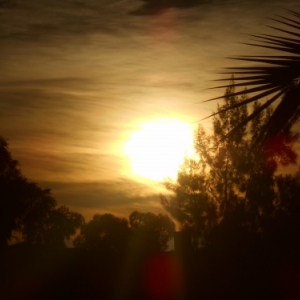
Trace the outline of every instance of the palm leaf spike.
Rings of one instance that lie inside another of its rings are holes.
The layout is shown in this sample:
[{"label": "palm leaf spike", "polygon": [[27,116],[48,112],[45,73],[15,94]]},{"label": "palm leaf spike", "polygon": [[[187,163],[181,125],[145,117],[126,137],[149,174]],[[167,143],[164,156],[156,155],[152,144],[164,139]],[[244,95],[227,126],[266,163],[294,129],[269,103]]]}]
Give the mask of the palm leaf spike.
[{"label": "palm leaf spike", "polygon": [[[289,11],[292,18],[279,17],[282,19],[274,19],[278,24],[287,28],[269,27],[286,36],[264,34],[251,36],[255,38],[255,43],[248,43],[247,45],[263,48],[285,53],[286,55],[239,56],[230,58],[235,60],[244,61],[251,64],[248,66],[227,68],[225,74],[229,75],[217,81],[228,81],[233,87],[248,86],[253,86],[252,88],[233,93],[233,96],[249,95],[249,97],[233,106],[226,108],[228,110],[259,100],[264,100],[264,98],[270,96],[270,100],[264,102],[260,110],[250,115],[229,134],[237,130],[251,121],[260,113],[267,109],[273,103],[279,101],[269,120],[258,136],[256,143],[260,143],[264,142],[270,138],[290,129],[300,118],[300,14],[293,11]],[[227,88],[230,84],[213,87],[216,88]],[[223,98],[223,96],[207,100],[210,101]],[[230,76],[235,75],[234,81],[232,84]],[[210,117],[216,115],[216,113],[209,116]]]}]

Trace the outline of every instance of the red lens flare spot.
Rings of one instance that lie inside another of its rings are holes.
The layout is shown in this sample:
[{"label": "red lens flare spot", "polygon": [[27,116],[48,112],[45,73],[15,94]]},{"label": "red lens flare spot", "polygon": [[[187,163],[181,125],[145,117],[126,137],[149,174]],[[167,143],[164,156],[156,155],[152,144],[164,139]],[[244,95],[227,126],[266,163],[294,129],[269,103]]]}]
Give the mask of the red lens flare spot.
[{"label": "red lens flare spot", "polygon": [[151,299],[162,300],[166,300],[177,299],[178,296],[182,294],[183,290],[183,271],[179,261],[173,257],[167,254],[160,254],[152,256],[146,263],[144,270],[144,287],[147,294]]},{"label": "red lens flare spot", "polygon": [[297,160],[297,154],[293,148],[293,143],[296,141],[297,137],[290,134],[281,133],[281,134],[271,138],[264,144],[263,151],[267,164],[269,168],[275,171],[278,165],[279,164],[285,166],[289,164],[295,164]]}]

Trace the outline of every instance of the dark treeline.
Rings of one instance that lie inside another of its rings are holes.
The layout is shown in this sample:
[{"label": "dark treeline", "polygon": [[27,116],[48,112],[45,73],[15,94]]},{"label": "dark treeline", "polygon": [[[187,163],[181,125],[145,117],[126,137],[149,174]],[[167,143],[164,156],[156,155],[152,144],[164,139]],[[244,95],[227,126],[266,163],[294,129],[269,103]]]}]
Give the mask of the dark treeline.
[{"label": "dark treeline", "polygon": [[[91,221],[86,222],[80,213],[72,211],[64,206],[59,206],[49,190],[41,188],[22,174],[17,161],[13,160],[5,140],[0,138],[0,187],[1,199],[0,238],[2,278],[0,282],[0,296],[4,299],[217,299],[297,299],[300,295],[300,173],[284,175],[277,174],[278,165],[296,164],[297,155],[293,147],[299,135],[286,130],[260,147],[256,147],[255,141],[262,128],[268,123],[272,110],[267,110],[253,118],[250,123],[231,132],[248,117],[247,107],[238,105],[248,95],[236,96],[233,81],[226,91],[223,104],[219,106],[213,121],[213,134],[208,134],[200,126],[194,139],[198,158],[187,158],[180,170],[176,182],[166,182],[166,187],[174,193],[171,197],[161,196],[162,205],[177,223],[180,231],[174,234],[175,227],[173,221],[166,215],[133,211],[127,219],[108,214],[95,214]],[[168,251],[168,243],[174,235],[175,251]],[[262,104],[255,102],[250,113],[260,110]],[[72,239],[75,248],[66,248],[65,241]],[[7,246],[12,240],[18,243]]]},{"label": "dark treeline", "polygon": [[111,214],[96,214],[90,222],[86,222],[80,213],[71,211],[67,206],[58,206],[57,201],[53,198],[49,189],[42,189],[35,183],[29,180],[22,174],[17,161],[13,159],[9,151],[7,142],[2,138],[0,138],[0,185],[2,209],[0,223],[0,248],[4,249],[11,243],[21,242],[30,245],[42,246],[54,248],[62,248],[66,247],[65,242],[69,240],[80,230],[80,232],[74,240],[74,246],[80,248],[88,250],[114,251],[118,252],[123,251],[131,239],[131,235],[138,235],[142,238],[146,248],[155,251],[165,251],[168,247],[168,243],[175,230],[175,225],[167,215],[155,214],[150,212],[144,213],[135,211],[130,214],[129,219],[117,217]]}]

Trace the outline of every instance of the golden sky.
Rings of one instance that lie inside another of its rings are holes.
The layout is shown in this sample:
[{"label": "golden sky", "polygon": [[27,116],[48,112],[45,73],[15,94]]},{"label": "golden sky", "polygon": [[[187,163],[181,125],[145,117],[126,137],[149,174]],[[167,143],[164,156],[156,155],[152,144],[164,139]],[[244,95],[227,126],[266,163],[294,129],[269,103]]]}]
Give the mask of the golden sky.
[{"label": "golden sky", "polygon": [[[295,9],[298,1],[256,0],[167,1],[165,7],[157,6],[158,1],[126,0],[45,1],[31,0],[26,1],[18,0],[10,1],[0,0],[0,121],[1,135],[8,139],[13,157],[19,159],[24,175],[45,187],[50,187],[57,201],[83,213],[88,219],[96,212],[108,212],[127,215],[134,210],[163,211],[159,203],[158,191],[162,188],[159,183],[149,182],[145,178],[134,176],[130,170],[130,162],[124,151],[124,146],[130,137],[145,124],[167,119],[177,120],[193,128],[205,117],[211,114],[216,108],[216,103],[202,103],[202,101],[222,94],[223,90],[210,90],[221,69],[233,63],[224,58],[234,55],[256,53],[254,49],[240,43],[249,41],[249,34],[267,32],[272,21],[268,18],[284,13],[286,9]],[[211,125],[210,120],[201,123],[209,130]]]}]

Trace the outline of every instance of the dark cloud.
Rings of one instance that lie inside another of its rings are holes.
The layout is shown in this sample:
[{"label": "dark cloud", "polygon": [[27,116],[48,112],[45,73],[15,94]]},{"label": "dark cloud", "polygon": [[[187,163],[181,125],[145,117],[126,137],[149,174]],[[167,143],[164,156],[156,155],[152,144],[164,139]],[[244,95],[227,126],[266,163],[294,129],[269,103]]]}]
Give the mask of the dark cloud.
[{"label": "dark cloud", "polygon": [[0,0],[0,9],[2,9],[13,8],[16,4],[16,2],[12,0]]},{"label": "dark cloud", "polygon": [[[63,38],[70,37],[76,35],[85,35],[99,32],[107,34],[121,30],[129,25],[128,20],[123,20],[131,9],[136,6],[127,2],[115,0],[107,1],[88,0],[84,1],[78,1],[74,0],[66,1],[50,0],[46,2],[37,0],[29,0],[25,2],[21,0],[10,1],[8,0],[0,0],[0,21],[1,25],[0,38],[5,39],[24,40],[28,41],[33,40],[44,40],[50,37]],[[122,27],[118,26],[121,21]]]},{"label": "dark cloud", "polygon": [[138,9],[132,12],[132,14],[139,15],[158,14],[163,12],[167,9],[174,8],[182,9],[191,8],[202,4],[205,3],[211,2],[211,0],[159,0],[141,0],[144,4]]},{"label": "dark cloud", "polygon": [[[221,11],[224,6],[228,6],[234,8],[241,6],[247,6],[251,9],[256,8],[258,4],[260,7],[260,11],[255,10],[259,14],[264,5],[269,6],[271,3],[274,7],[279,4],[282,10],[282,2],[271,0],[267,0],[263,1],[257,0],[246,1],[240,0],[239,1],[235,0],[139,0],[143,3],[141,7],[131,12],[131,14],[136,15],[151,15],[160,14],[167,10],[171,8],[180,9],[186,9],[191,8],[205,4],[208,4],[216,10]],[[293,1],[289,1],[289,4],[293,3]],[[294,1],[295,4],[298,4],[297,1]],[[234,19],[239,16],[234,16],[233,21]],[[231,20],[227,20],[230,22]]]}]

